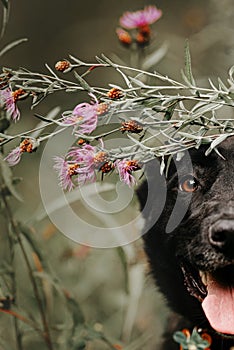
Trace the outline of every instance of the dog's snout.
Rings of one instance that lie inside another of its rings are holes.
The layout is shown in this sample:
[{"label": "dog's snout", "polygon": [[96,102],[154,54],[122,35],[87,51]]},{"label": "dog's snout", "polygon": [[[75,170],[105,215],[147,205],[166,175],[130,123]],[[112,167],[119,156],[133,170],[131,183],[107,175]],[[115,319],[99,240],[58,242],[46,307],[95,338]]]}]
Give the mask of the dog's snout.
[{"label": "dog's snout", "polygon": [[233,257],[234,255],[234,219],[230,220],[224,219],[226,220],[220,220],[218,221],[210,227],[209,234],[209,240],[211,245],[215,248],[217,248],[229,254],[232,253]]}]

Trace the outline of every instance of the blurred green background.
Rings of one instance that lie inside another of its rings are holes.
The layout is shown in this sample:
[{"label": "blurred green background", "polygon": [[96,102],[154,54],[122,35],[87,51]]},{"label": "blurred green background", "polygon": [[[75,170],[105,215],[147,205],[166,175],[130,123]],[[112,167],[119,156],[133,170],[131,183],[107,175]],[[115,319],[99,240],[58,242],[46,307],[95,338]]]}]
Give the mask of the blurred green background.
[{"label": "blurred green background", "polygon": [[[143,1],[139,0],[129,1],[124,0],[114,1],[101,0],[71,1],[23,0],[12,2],[9,22],[2,42],[3,46],[16,39],[25,37],[29,40],[2,57],[1,66],[15,68],[24,67],[34,71],[46,72],[45,63],[53,67],[58,60],[66,58],[71,54],[87,62],[95,61],[95,56],[103,53],[109,57],[129,62],[129,51],[120,44],[115,33],[119,18],[126,11],[134,11],[142,8],[146,5],[155,5],[163,11],[163,17],[152,26],[154,32],[152,46],[165,49],[165,56],[153,67],[161,73],[180,80],[180,71],[183,66],[185,40],[189,38],[194,76],[200,85],[206,85],[208,76],[216,82],[218,76],[226,80],[227,71],[234,62],[234,9],[232,0],[213,0]],[[54,272],[60,286],[71,293],[83,312],[87,322],[94,331],[103,331],[113,344],[118,344],[127,350],[156,349],[168,314],[165,302],[158,292],[148,273],[148,267],[140,239],[120,249],[114,248],[110,249],[90,248],[73,242],[60,233],[47,217],[43,216],[41,220],[34,220],[35,231],[33,234],[40,244],[44,257]],[[22,222],[33,222],[38,211],[42,209],[38,176],[40,161],[43,149],[39,149],[33,156],[25,157],[13,171],[15,176],[24,178],[17,188],[24,198],[24,203],[11,202],[15,217]],[[48,312],[51,322],[54,336],[58,341],[56,349],[66,349],[65,337],[70,320],[60,294],[55,292],[53,284],[44,276],[42,280],[46,296]],[[36,318],[35,303],[20,253],[16,260],[16,271],[18,278],[18,297],[23,311],[31,309],[34,318]],[[73,108],[83,97],[72,94],[60,94],[50,97],[36,108],[37,112],[44,115],[57,105],[63,110]],[[28,108],[28,102],[23,102],[20,107],[23,115],[20,123],[11,126],[9,132],[14,133],[35,127],[38,122]],[[0,337],[3,341],[2,349],[16,349],[9,325],[12,325],[8,315],[0,314]],[[92,84],[108,87],[108,83],[118,83],[118,77],[107,72],[100,74],[94,72],[91,78]],[[25,349],[42,349],[43,345],[35,333],[28,329],[23,329]],[[6,242],[4,217],[1,216],[1,268],[4,276],[4,267],[9,258]],[[99,340],[91,340],[84,349],[109,349]],[[2,294],[8,293],[6,281],[2,278],[1,284]],[[137,204],[134,200],[130,212],[139,210]],[[119,214],[122,221],[129,214],[128,210]],[[40,265],[34,256],[34,266],[39,273]],[[78,202],[79,211],[85,211],[85,206]],[[87,215],[86,220],[92,222],[92,218]],[[13,145],[7,145],[6,150],[11,149]]]}]

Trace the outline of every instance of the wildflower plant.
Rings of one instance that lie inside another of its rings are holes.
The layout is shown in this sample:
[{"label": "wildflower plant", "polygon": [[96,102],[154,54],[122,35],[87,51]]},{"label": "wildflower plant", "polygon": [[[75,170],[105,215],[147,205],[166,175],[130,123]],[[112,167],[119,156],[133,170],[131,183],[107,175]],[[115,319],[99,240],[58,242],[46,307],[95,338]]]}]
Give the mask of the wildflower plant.
[{"label": "wildflower plant", "polygon": [[[23,69],[17,71],[5,67],[1,78],[11,75],[8,84],[13,85],[19,90],[24,90],[28,97],[32,96],[32,108],[37,105],[49,95],[65,89],[68,92],[74,92],[87,91],[87,97],[91,97],[92,101],[77,104],[71,111],[64,111],[58,119],[51,120],[38,114],[34,115],[49,125],[59,126],[57,130],[46,136],[41,136],[35,140],[38,145],[68,128],[72,127],[71,132],[77,139],[84,138],[90,145],[73,146],[73,154],[77,148],[77,154],[82,153],[82,149],[95,146],[99,139],[103,145],[99,148],[108,155],[108,161],[112,162],[114,169],[120,169],[117,165],[119,161],[137,161],[138,167],[125,169],[126,173],[131,175],[136,171],[144,169],[144,163],[156,158],[161,158],[163,170],[165,160],[192,147],[198,147],[202,144],[209,144],[207,155],[213,150],[217,151],[218,144],[233,133],[233,118],[226,118],[222,114],[222,107],[233,109],[233,90],[234,80],[233,75],[234,69],[230,68],[228,81],[224,83],[219,78],[217,86],[209,79],[210,87],[199,87],[196,83],[192,74],[191,61],[188,44],[187,42],[185,50],[185,67],[182,73],[183,82],[176,81],[155,71],[151,72],[132,67],[124,66],[114,62],[104,55],[97,57],[95,63],[86,63],[70,55],[69,59],[75,80],[66,80],[60,77],[49,67],[49,75],[31,72]],[[88,71],[90,75],[93,69],[113,69],[120,74],[124,82],[122,86],[109,87],[91,87],[85,77]],[[128,146],[106,149],[104,139],[110,135],[123,133],[130,143]],[[25,136],[30,137],[30,131],[26,131],[24,135],[18,135],[2,134],[2,145]],[[90,160],[83,159],[82,169],[90,169]],[[120,176],[120,179],[130,185],[136,181],[129,181],[129,177]],[[105,125],[110,126],[109,131],[99,132]],[[10,156],[6,156],[6,160],[12,165]],[[90,180],[94,178],[93,167],[91,173]],[[85,69],[84,73],[78,72],[81,68]]]},{"label": "wildflower plant", "polygon": [[[19,326],[19,320],[31,327],[41,335],[48,349],[59,349],[59,341],[53,340],[53,334],[45,308],[47,291],[43,283],[38,283],[38,275],[42,280],[48,278],[69,311],[70,328],[65,330],[67,349],[84,349],[89,339],[95,337],[102,340],[110,349],[116,348],[102,332],[96,332],[85,325],[83,315],[76,301],[62,286],[52,274],[41,250],[32,238],[32,233],[27,227],[14,220],[9,201],[10,195],[22,200],[14,186],[17,181],[13,177],[10,167],[16,166],[28,152],[29,159],[44,144],[68,131],[71,139],[71,147],[63,152],[53,155],[54,176],[62,190],[70,192],[75,189],[106,178],[114,174],[121,183],[130,187],[136,186],[143,175],[145,166],[151,160],[159,159],[161,164],[161,172],[166,171],[172,157],[181,158],[190,148],[208,144],[207,155],[212,151],[218,152],[217,146],[229,136],[234,135],[234,127],[233,118],[225,116],[228,108],[232,114],[234,103],[234,67],[229,69],[227,82],[219,79],[215,82],[208,79],[208,87],[199,86],[193,75],[188,41],[185,45],[185,64],[180,82],[160,73],[154,67],[156,58],[162,58],[162,50],[151,52],[149,57],[142,60],[142,52],[146,53],[152,41],[152,27],[162,16],[162,11],[155,6],[149,6],[134,12],[127,11],[121,17],[116,31],[117,37],[130,54],[138,52],[140,58],[132,65],[117,62],[103,54],[90,63],[71,55],[65,59],[58,58],[53,68],[46,64],[47,73],[36,72],[23,68],[15,68],[3,67],[0,76],[0,105],[1,109],[0,130],[0,144],[1,192],[7,219],[10,223],[7,231],[9,235],[10,263],[14,265],[15,240],[19,244],[40,315],[40,321],[30,318],[30,311],[26,316],[21,315],[15,286],[16,280],[14,273],[11,275],[13,311],[3,306],[0,311],[10,314],[15,320],[15,329],[18,349],[23,350],[22,330]],[[45,102],[47,97],[58,92],[71,93],[78,98],[69,109],[52,115],[43,115],[34,109]],[[21,99],[30,100],[32,117],[39,120],[38,127],[15,134],[9,128],[12,123],[21,123],[20,112]],[[118,72],[120,84],[110,81],[109,86],[92,86],[88,80],[93,71],[101,71]],[[189,339],[182,333],[175,334],[175,340],[185,349],[192,349],[190,345],[194,345],[193,349],[205,349],[209,344],[194,332]],[[9,13],[9,0],[2,0],[4,15],[3,35]],[[2,49],[0,54],[4,54],[25,39],[21,39]],[[4,146],[16,144],[6,155]],[[122,141],[116,146],[112,141],[116,138]],[[87,97],[80,102],[80,92]],[[29,251],[34,258],[33,265],[29,258]]]}]

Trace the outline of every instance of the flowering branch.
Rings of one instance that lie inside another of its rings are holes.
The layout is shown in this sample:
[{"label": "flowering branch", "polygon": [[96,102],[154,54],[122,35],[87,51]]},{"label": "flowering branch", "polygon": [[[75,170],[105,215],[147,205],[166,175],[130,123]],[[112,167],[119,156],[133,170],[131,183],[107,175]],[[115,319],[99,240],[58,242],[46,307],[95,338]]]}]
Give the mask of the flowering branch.
[{"label": "flowering branch", "polygon": [[[193,77],[189,47],[186,41],[185,50],[185,66],[182,72],[183,83],[154,71],[146,71],[136,67],[115,63],[104,55],[96,58],[96,62],[88,63],[70,55],[68,60],[58,61],[55,65],[55,71],[46,64],[49,74],[31,72],[25,69],[16,70],[4,69],[1,78],[3,88],[0,92],[9,116],[15,121],[19,120],[20,116],[18,105],[21,99],[31,97],[33,109],[50,94],[62,91],[67,93],[85,91],[89,94],[90,102],[79,103],[72,110],[64,111],[59,118],[51,120],[38,114],[34,115],[48,125],[43,125],[43,130],[48,126],[55,125],[58,129],[35,139],[32,135],[33,130],[16,135],[2,135],[1,146],[17,138],[21,139],[19,146],[12,150],[5,159],[12,166],[19,162],[23,153],[31,153],[39,147],[42,142],[47,140],[70,128],[72,133],[78,140],[78,145],[74,146],[64,157],[55,156],[55,166],[61,186],[65,189],[71,190],[76,185],[81,185],[87,182],[96,180],[96,173],[101,172],[102,176],[114,171],[118,173],[121,180],[129,185],[136,184],[132,177],[132,173],[139,170],[143,172],[145,163],[156,157],[161,158],[164,165],[164,158],[205,143],[210,145],[206,154],[217,148],[219,143],[229,136],[234,134],[234,128],[233,119],[226,119],[218,112],[224,107],[234,108],[234,80],[233,76],[234,68],[230,68],[228,80],[225,84],[219,79],[217,87],[209,78],[209,87],[199,87]],[[153,6],[148,6],[144,10],[135,12],[126,12],[120,19],[121,28],[117,29],[117,35],[121,43],[130,47],[134,42],[139,51],[149,43],[151,38],[151,24],[158,20],[162,15],[162,11]],[[91,86],[88,81],[88,76],[96,69],[113,69],[119,73],[124,84],[120,87],[111,83],[109,87],[101,87]],[[115,148],[106,148],[104,139],[113,134],[120,135],[128,141],[128,145]],[[65,74],[73,73],[70,80],[59,77],[61,73]],[[99,152],[106,155],[100,161]],[[97,132],[101,127],[105,127],[104,132]]]}]

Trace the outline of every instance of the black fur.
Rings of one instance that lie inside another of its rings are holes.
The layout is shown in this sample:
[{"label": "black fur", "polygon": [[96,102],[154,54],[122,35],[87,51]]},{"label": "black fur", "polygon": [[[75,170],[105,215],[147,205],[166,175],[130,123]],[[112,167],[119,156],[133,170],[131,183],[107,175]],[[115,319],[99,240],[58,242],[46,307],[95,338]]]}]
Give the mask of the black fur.
[{"label": "black fur", "polygon": [[[190,169],[185,156],[179,161],[171,162],[168,175],[166,180],[161,176],[159,167],[152,161],[146,168],[147,181],[142,184],[138,191],[138,196],[141,204],[141,208],[145,222],[145,233],[143,237],[146,251],[154,278],[160,290],[166,298],[169,306],[176,314],[166,330],[162,349],[167,350],[179,349],[179,345],[172,340],[172,333],[186,327],[191,330],[195,327],[205,329],[212,337],[211,350],[229,350],[234,344],[234,337],[226,337],[214,331],[210,325],[204,313],[199,300],[188,292],[185,282],[186,275],[181,271],[184,261],[189,271],[208,271],[215,274],[218,269],[225,268],[228,264],[234,276],[234,137],[228,137],[218,148],[219,154],[214,151],[209,155],[204,155],[207,147],[203,146],[189,151],[192,162],[192,169]],[[230,233],[227,244],[220,246],[219,242],[212,245],[210,236],[211,228],[215,227],[216,223],[228,219]],[[182,190],[177,182],[192,172],[198,183],[198,188],[191,194]],[[175,206],[176,200],[178,211],[173,214],[175,218],[182,215],[182,211],[186,212],[182,220],[172,231],[168,230],[168,221]],[[160,214],[163,205],[163,210]]]}]

